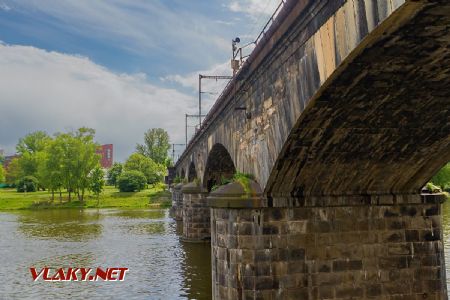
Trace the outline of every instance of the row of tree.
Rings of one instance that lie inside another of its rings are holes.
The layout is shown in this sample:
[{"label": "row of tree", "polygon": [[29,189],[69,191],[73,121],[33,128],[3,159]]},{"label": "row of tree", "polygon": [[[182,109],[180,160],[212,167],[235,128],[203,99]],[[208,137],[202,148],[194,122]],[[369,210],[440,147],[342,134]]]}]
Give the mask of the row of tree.
[{"label": "row of tree", "polygon": [[[73,132],[55,134],[53,138],[42,131],[36,131],[19,140],[16,149],[18,156],[10,162],[6,175],[0,163],[0,183],[5,181],[12,186],[16,186],[19,192],[28,191],[34,191],[38,189],[48,189],[52,194],[52,200],[58,191],[62,200],[62,191],[66,189],[70,201],[74,193],[80,201],[84,200],[86,191],[90,190],[98,195],[102,191],[104,174],[99,165],[100,156],[96,154],[96,149],[100,146],[94,142],[95,130],[83,127]],[[168,157],[168,152],[170,148],[168,132],[160,128],[155,128],[147,131],[144,136],[144,144],[136,144],[136,151],[122,164],[116,162],[108,172],[108,184],[119,187],[121,191],[133,191],[143,189],[145,185],[161,182],[164,178],[167,167],[172,163]]]},{"label": "row of tree", "polygon": [[162,181],[166,173],[167,167],[172,163],[167,154],[170,147],[168,133],[164,130],[160,128],[154,128],[147,131],[144,136],[144,144],[137,144],[136,148],[136,152],[130,155],[124,164],[118,163],[114,163],[112,167],[107,174],[107,183],[113,185],[126,192],[143,189],[143,184],[154,184]]},{"label": "row of tree", "polygon": [[14,158],[9,164],[5,179],[7,184],[17,186],[18,191],[33,191],[34,181],[38,189],[48,189],[52,194],[52,200],[56,192],[60,193],[60,199],[63,189],[68,190],[68,198],[70,202],[74,193],[79,201],[83,201],[87,190],[91,190],[96,194],[100,193],[104,174],[99,165],[100,157],[96,152],[98,145],[94,142],[95,130],[93,129],[84,127],[73,132],[59,133],[52,137],[41,131],[36,131],[20,139],[16,147],[18,158]]}]

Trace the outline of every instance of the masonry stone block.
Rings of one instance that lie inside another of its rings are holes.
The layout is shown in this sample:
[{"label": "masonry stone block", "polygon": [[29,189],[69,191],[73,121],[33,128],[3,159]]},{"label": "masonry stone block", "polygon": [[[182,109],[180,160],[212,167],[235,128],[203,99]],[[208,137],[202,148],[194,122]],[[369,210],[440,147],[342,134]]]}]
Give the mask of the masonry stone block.
[{"label": "masonry stone block", "polygon": [[173,218],[178,221],[182,221],[183,219],[183,196],[181,191],[183,184],[180,183],[173,186],[172,191],[172,204],[171,211],[170,213]]},{"label": "masonry stone block", "polygon": [[[445,272],[442,234],[440,226],[440,201],[432,203],[423,195],[421,203],[388,204],[384,202],[379,204],[360,204],[355,206],[351,198],[348,206],[271,208],[261,205],[262,201],[250,201],[256,197],[261,197],[261,190],[255,185],[246,189],[235,183],[212,192],[208,198],[208,203],[211,207],[211,237],[213,277],[213,298],[218,299],[229,299],[230,294],[240,299],[262,295],[272,299],[446,299]],[[367,226],[367,222],[357,221],[373,217],[378,221],[386,222],[387,226]],[[238,230],[223,232],[224,222],[230,222],[230,218]],[[219,241],[232,237],[239,242],[231,246]],[[334,226],[349,221],[353,226]],[[436,230],[429,229],[433,217]],[[244,200],[241,208],[233,201]],[[413,195],[402,199],[417,199]],[[303,226],[310,221],[314,226]],[[249,214],[255,217],[249,223]],[[433,214],[426,213],[432,207]],[[249,208],[249,202],[256,204]],[[423,214],[413,213],[424,210]],[[380,203],[374,200],[369,203]],[[414,223],[414,229],[409,228]]]},{"label": "masonry stone block", "polygon": [[[450,41],[448,29],[450,2],[443,0],[335,0],[287,1],[264,40],[222,94],[176,165],[177,170],[185,169],[195,160],[203,186],[212,189],[222,177],[229,178],[237,171],[253,174],[260,187],[231,184],[225,190],[221,188],[210,195],[213,278],[213,296],[217,299],[349,299],[365,298],[388,299],[446,299],[440,195],[420,196],[420,187],[450,159],[449,101],[450,97],[449,57]],[[197,235],[202,218],[192,216],[193,211],[202,209],[202,196],[197,192],[186,195],[185,235]],[[247,119],[235,107],[245,107],[251,118]],[[224,151],[215,152],[218,146]]]},{"label": "masonry stone block", "polygon": [[193,182],[183,186],[181,190],[183,197],[183,204],[182,208],[183,214],[183,233],[182,240],[188,242],[209,242],[210,238],[210,208],[208,207],[206,198],[207,192],[200,187],[197,183]]}]

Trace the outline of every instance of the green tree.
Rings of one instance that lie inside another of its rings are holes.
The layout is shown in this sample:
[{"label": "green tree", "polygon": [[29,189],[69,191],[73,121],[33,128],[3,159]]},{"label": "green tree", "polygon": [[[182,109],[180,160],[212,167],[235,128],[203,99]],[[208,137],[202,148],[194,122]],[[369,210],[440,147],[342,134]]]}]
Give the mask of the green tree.
[{"label": "green tree", "polygon": [[107,183],[110,185],[117,186],[117,180],[118,178],[121,174],[123,169],[123,165],[120,163],[115,162],[112,166],[108,171],[107,176]]},{"label": "green tree", "polygon": [[52,140],[45,132],[41,131],[36,131],[31,133],[20,139],[16,147],[17,152],[20,156],[19,160],[19,164],[22,176],[31,176],[35,177],[40,181],[45,182],[44,178],[39,178],[38,170],[41,163],[45,156],[43,153],[47,144]]},{"label": "green tree", "polygon": [[15,186],[17,180],[21,177],[22,177],[22,174],[19,163],[19,159],[17,158],[13,158],[9,164],[7,169],[6,172],[6,183],[11,186]]},{"label": "green tree", "polygon": [[174,164],[172,158],[168,157],[167,157],[163,164],[166,168],[171,167],[173,167]]},{"label": "green tree", "polygon": [[17,182],[17,191],[20,192],[36,192],[38,188],[38,180],[33,176],[26,176],[22,178]]},{"label": "green tree", "polygon": [[133,170],[142,172],[147,179],[147,183],[152,184],[159,182],[162,180],[164,174],[162,170],[163,169],[160,165],[156,164],[153,160],[139,153],[133,153],[127,160],[124,165],[124,170],[129,171]]},{"label": "green tree", "polygon": [[61,153],[60,166],[59,168],[63,185],[68,190],[69,202],[71,201],[72,192],[76,194],[80,202],[84,202],[84,195],[90,184],[89,175],[92,170],[99,165],[100,156],[95,153],[98,146],[94,141],[95,130],[83,127],[75,132],[59,134],[56,137],[55,142],[58,144],[54,147],[61,148]]},{"label": "green tree", "polygon": [[77,163],[75,159],[77,155],[77,148],[75,139],[72,134],[67,133],[63,133],[57,135],[55,139],[56,147],[61,147],[61,159],[59,163],[59,168],[61,176],[62,186],[67,189],[68,193],[68,197],[69,203],[72,198],[72,194],[75,190],[76,180],[75,170]]},{"label": "green tree", "polygon": [[103,170],[99,167],[95,167],[92,171],[90,175],[90,188],[89,186],[90,191],[92,191],[97,198],[97,207],[99,204],[99,197],[102,191],[103,191],[104,183],[104,174]]},{"label": "green tree", "polygon": [[75,174],[75,190],[77,195],[80,202],[84,202],[84,196],[87,189],[89,188],[90,182],[89,174],[99,165],[100,157],[96,152],[98,145],[94,142],[95,130],[90,128],[82,127],[74,134],[76,149],[77,149],[76,154],[74,158],[75,164],[75,169],[73,170]]},{"label": "green tree", "polygon": [[62,168],[63,164],[63,148],[58,138],[56,138],[48,143],[45,149],[44,155],[41,159],[41,163],[39,165],[38,172],[39,178],[42,184],[48,188],[52,195],[52,202],[54,199],[54,195],[56,191],[59,191],[60,202],[62,202],[62,198],[63,176]]},{"label": "green tree", "polygon": [[163,164],[168,156],[168,151],[170,148],[169,139],[169,135],[164,129],[160,128],[154,128],[147,131],[144,135],[144,144],[137,144],[136,148],[137,152],[152,159],[155,162],[159,164]]},{"label": "green tree", "polygon": [[25,153],[36,153],[40,151],[43,151],[47,143],[51,138],[43,131],[36,131],[32,133],[31,133],[20,139],[16,147],[17,152],[21,155]]},{"label": "green tree", "polygon": [[0,163],[0,183],[4,183],[5,181],[5,172],[3,167]]},{"label": "green tree", "polygon": [[450,163],[447,163],[435,176],[434,175],[430,181],[435,185],[439,187],[443,190],[444,190],[450,187]]},{"label": "green tree", "polygon": [[132,192],[139,191],[145,188],[146,182],[146,178],[142,172],[134,170],[130,170],[132,171],[124,171],[120,176],[118,179],[118,186],[120,191],[123,192]]}]

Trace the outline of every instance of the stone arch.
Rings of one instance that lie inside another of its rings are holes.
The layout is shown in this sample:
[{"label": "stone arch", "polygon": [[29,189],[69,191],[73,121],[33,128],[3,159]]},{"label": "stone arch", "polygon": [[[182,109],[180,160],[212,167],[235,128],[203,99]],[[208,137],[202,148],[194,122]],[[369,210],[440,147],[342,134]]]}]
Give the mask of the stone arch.
[{"label": "stone arch", "polygon": [[188,175],[188,181],[191,182],[195,179],[197,178],[197,174],[196,167],[193,160],[192,162],[191,160],[190,166],[189,164]]},{"label": "stone arch", "polygon": [[236,171],[235,165],[227,149],[221,144],[217,142],[212,148],[208,155],[205,171],[203,179],[203,186],[210,192],[213,186],[222,182],[222,179],[231,179]]}]

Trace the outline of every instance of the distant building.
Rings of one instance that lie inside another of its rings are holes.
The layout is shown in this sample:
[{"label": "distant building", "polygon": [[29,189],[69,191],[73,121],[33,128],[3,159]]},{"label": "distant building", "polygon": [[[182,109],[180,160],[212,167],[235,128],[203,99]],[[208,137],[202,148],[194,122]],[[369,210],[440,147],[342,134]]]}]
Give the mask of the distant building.
[{"label": "distant building", "polygon": [[96,153],[100,155],[101,155],[101,157],[100,164],[103,169],[108,169],[112,167],[113,161],[113,144],[104,144],[106,145],[102,145],[97,149]]}]

